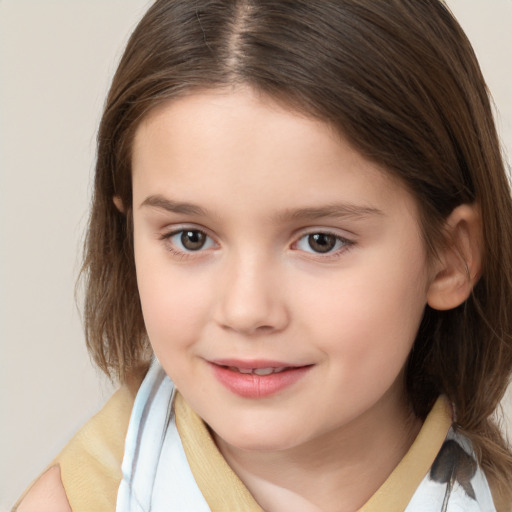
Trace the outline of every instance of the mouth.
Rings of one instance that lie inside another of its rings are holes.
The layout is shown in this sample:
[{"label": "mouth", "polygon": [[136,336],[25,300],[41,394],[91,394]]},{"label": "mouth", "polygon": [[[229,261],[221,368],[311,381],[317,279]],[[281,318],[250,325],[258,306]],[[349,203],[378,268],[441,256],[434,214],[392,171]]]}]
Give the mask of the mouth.
[{"label": "mouth", "polygon": [[222,360],[209,362],[217,380],[231,392],[241,397],[255,399],[274,395],[292,386],[303,379],[314,365],[310,364],[304,365],[292,365],[281,362],[267,361],[247,361]]},{"label": "mouth", "polygon": [[231,371],[238,372],[242,374],[252,374],[260,376],[265,376],[277,373],[280,373],[284,371],[294,369],[294,367],[284,366],[280,367],[246,368],[241,368],[234,366],[230,366],[220,365],[224,368],[226,368]]}]

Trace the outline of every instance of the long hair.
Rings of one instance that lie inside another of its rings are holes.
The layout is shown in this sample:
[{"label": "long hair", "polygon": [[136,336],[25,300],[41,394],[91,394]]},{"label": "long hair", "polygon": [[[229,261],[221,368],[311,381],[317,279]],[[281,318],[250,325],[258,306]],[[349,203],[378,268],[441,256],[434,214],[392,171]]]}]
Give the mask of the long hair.
[{"label": "long hair", "polygon": [[[424,419],[437,395],[445,393],[455,406],[457,427],[471,438],[486,472],[504,490],[512,484],[512,455],[491,418],[508,384],[512,365],[512,202],[486,86],[469,40],[441,0],[156,0],[132,34],[110,89],[99,131],[94,195],[85,249],[83,276],[86,284],[85,321],[88,348],[96,362],[106,373],[123,381],[133,369],[148,360],[150,352],[136,285],[131,226],[131,148],[135,131],[148,112],[164,102],[200,90],[244,84],[297,111],[332,124],[361,154],[401,180],[418,202],[422,232],[430,258],[443,242],[443,223],[456,205],[476,203],[481,211],[483,231],[483,273],[467,302],[451,311],[437,311],[427,307],[406,368],[407,393],[416,415]],[[126,208],[121,214],[112,203],[117,195]]]}]

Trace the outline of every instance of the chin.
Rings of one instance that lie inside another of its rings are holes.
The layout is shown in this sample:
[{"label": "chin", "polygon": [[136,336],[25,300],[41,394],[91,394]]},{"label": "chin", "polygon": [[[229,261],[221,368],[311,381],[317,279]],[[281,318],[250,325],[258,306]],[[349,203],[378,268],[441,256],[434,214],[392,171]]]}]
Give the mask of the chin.
[{"label": "chin", "polygon": [[279,429],[267,427],[260,429],[251,428],[245,429],[239,429],[227,428],[224,432],[222,429],[214,434],[216,437],[220,437],[223,442],[230,446],[239,450],[250,452],[273,452],[286,450],[292,448],[301,442],[296,433],[288,429]]}]

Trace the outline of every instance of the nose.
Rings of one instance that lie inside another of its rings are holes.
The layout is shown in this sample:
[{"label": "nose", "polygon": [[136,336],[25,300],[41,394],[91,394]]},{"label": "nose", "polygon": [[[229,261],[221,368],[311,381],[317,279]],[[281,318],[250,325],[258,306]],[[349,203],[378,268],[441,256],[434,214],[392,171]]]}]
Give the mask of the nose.
[{"label": "nose", "polygon": [[263,258],[259,258],[255,255],[243,259],[239,258],[226,264],[226,268],[218,292],[217,323],[223,328],[247,335],[267,334],[282,331],[288,325],[289,319],[285,290],[281,271]]}]

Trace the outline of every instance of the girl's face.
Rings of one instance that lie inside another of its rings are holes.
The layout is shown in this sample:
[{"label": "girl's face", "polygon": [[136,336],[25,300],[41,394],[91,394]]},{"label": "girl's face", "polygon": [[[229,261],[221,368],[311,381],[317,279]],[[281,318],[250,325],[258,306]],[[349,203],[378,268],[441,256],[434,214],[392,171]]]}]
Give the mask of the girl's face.
[{"label": "girl's face", "polygon": [[252,450],[281,450],[300,446],[324,436],[379,427],[407,408],[402,373],[422,316],[431,279],[414,200],[405,189],[374,164],[361,156],[327,124],[301,116],[247,89],[199,93],[170,102],[150,114],[137,130],[133,152],[133,202],[135,257],[139,290],[148,335],[159,361],[190,405],[228,446]]}]

